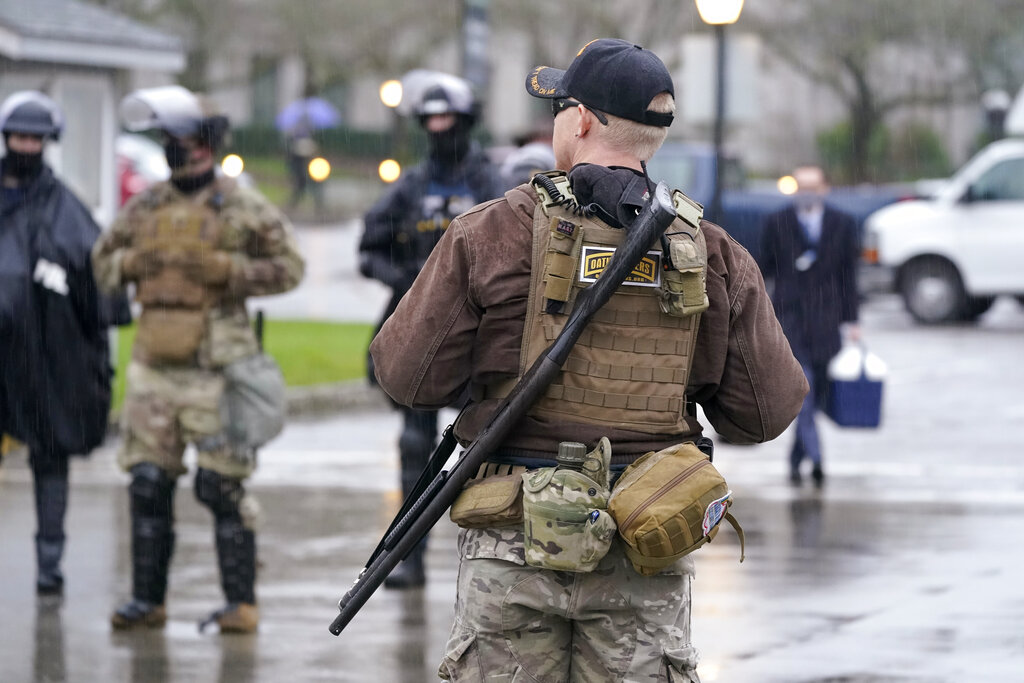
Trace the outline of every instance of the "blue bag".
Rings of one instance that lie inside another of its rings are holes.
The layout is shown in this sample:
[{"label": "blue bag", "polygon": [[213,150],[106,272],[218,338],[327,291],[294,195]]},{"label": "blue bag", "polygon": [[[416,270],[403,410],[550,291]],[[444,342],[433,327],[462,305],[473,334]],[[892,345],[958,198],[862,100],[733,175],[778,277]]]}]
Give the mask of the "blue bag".
[{"label": "blue bag", "polygon": [[851,345],[843,349],[829,365],[829,386],[824,408],[826,415],[840,427],[876,428],[880,425],[885,366],[878,357],[868,353],[863,347]]}]

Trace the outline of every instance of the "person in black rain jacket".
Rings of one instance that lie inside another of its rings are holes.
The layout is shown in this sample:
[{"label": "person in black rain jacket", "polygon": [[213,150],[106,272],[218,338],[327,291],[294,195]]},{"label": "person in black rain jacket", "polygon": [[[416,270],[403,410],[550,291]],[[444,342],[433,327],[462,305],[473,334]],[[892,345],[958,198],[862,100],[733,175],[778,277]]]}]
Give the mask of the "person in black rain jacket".
[{"label": "person in black rain jacket", "polygon": [[68,496],[69,455],[88,455],[105,437],[110,401],[111,364],[107,330],[110,305],[99,296],[91,269],[90,250],[101,232],[88,210],[42,160],[44,142],[58,139],[62,128],[62,114],[51,98],[32,90],[13,93],[0,107],[0,124],[7,153],[0,162],[0,407],[0,430],[27,445],[34,484],[37,521],[37,592],[41,594],[62,593],[64,581],[60,566],[65,544],[64,521]]}]

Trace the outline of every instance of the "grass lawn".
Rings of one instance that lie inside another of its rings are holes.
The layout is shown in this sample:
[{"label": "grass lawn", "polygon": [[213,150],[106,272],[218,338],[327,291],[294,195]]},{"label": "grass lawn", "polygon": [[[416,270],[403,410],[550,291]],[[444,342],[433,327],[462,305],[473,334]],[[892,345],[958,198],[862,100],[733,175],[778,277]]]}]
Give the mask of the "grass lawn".
[{"label": "grass lawn", "polygon": [[[288,386],[303,386],[364,378],[366,351],[373,329],[372,324],[307,321],[269,320],[265,322],[264,336],[266,349],[280,365]],[[113,409],[119,410],[124,396],[126,371],[135,335],[135,325],[118,328],[118,359],[114,390]]]}]

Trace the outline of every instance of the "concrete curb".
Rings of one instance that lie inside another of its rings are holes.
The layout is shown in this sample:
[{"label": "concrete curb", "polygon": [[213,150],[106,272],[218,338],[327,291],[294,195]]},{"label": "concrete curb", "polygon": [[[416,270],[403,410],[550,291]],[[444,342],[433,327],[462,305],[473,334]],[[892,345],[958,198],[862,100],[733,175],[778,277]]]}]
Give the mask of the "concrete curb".
[{"label": "concrete curb", "polygon": [[381,389],[369,385],[365,379],[352,381],[297,387],[289,387],[286,393],[287,407],[289,416],[300,417],[325,415],[350,410],[381,410],[389,408],[389,400]]}]

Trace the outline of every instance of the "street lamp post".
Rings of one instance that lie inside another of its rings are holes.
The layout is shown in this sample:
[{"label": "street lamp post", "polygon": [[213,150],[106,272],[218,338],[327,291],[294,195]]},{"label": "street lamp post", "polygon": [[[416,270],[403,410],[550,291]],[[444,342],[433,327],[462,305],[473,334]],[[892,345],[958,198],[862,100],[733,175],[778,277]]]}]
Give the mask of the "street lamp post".
[{"label": "street lamp post", "polygon": [[715,179],[710,210],[710,219],[721,222],[721,201],[723,174],[723,143],[725,112],[725,79],[726,63],[725,26],[737,22],[743,7],[744,0],[696,0],[696,6],[703,22],[714,27],[716,47],[716,71],[715,116],[713,130],[713,142],[715,153]]}]

